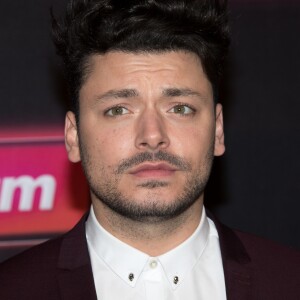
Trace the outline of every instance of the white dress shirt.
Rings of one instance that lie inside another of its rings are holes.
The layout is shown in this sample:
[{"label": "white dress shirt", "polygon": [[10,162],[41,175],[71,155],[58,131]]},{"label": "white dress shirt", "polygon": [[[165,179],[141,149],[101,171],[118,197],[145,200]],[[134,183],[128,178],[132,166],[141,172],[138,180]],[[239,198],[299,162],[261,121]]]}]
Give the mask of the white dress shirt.
[{"label": "white dress shirt", "polygon": [[158,257],[151,257],[117,239],[103,228],[96,218],[92,208],[86,224],[86,234],[92,267],[97,296],[98,300],[145,300],[161,300],[182,299],[191,300],[226,300],[225,283],[218,234],[213,221],[207,218],[204,207],[202,214],[200,224],[192,235],[180,245],[168,252]]}]

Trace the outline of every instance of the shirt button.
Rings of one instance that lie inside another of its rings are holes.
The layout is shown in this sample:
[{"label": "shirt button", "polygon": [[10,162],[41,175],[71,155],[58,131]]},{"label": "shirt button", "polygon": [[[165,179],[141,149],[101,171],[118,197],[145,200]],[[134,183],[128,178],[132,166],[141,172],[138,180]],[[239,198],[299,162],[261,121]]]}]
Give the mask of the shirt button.
[{"label": "shirt button", "polygon": [[153,260],[152,260],[149,265],[151,266],[149,267],[153,269],[157,267],[157,261]]},{"label": "shirt button", "polygon": [[129,280],[132,281],[134,280],[134,274],[132,273],[130,273],[128,277]]}]

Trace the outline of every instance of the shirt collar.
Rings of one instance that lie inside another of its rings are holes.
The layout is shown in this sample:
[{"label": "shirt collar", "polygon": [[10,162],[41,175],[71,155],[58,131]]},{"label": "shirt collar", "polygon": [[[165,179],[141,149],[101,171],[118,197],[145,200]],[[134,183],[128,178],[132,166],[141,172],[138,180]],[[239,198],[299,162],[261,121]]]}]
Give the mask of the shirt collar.
[{"label": "shirt collar", "polygon": [[[92,207],[91,208],[90,213],[86,223],[86,233],[87,239],[97,256],[116,274],[128,284],[134,287],[138,279],[142,272],[144,267],[147,263],[149,256],[142,252],[132,247],[116,238],[102,227],[97,220]],[[130,277],[130,274],[134,274],[134,278]]]},{"label": "shirt collar", "polygon": [[[92,207],[86,225],[86,234],[88,242],[96,254],[98,258],[102,260],[110,269],[129,285],[134,287],[146,266],[153,258],[121,241],[105,230],[99,223],[96,218]],[[180,245],[168,252],[155,258],[160,262],[167,278],[173,290],[180,285],[180,284],[192,269],[200,257],[207,243],[209,234],[209,226],[204,207],[203,208],[200,222],[194,233]]]},{"label": "shirt collar", "polygon": [[[203,207],[202,213],[199,225],[192,235],[180,245],[168,252],[158,257],[163,267],[169,282],[173,289],[179,286],[181,282],[185,279],[188,274],[193,268],[201,256],[206,246],[208,240],[209,232],[209,225],[208,220],[206,216],[205,208]],[[177,280],[174,278],[177,277]]]}]

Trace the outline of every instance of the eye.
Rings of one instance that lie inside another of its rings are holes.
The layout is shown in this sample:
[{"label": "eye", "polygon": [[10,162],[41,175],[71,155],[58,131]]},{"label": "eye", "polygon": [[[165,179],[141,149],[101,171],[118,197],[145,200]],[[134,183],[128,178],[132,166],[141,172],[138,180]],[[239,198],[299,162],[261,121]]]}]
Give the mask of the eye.
[{"label": "eye", "polygon": [[125,108],[120,106],[115,106],[117,107],[113,107],[109,109],[105,112],[105,115],[112,116],[118,116],[126,114],[130,113],[128,112],[130,111]]},{"label": "eye", "polygon": [[171,110],[168,111],[172,113],[185,115],[190,114],[192,114],[196,111],[190,107],[190,106],[182,104],[177,104],[179,105],[175,105]]}]

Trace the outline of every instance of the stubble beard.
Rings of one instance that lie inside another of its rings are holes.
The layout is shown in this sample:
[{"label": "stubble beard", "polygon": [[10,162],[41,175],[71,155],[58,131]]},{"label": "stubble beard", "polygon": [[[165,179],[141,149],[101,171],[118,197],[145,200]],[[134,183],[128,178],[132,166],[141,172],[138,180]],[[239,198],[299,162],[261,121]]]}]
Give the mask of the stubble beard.
[{"label": "stubble beard", "polygon": [[[178,157],[162,152],[156,157],[149,153],[144,153],[120,163],[119,168],[120,172],[116,171],[113,177],[106,174],[104,167],[100,168],[102,170],[95,170],[95,166],[92,162],[86,149],[81,144],[80,148],[83,168],[92,194],[94,199],[95,198],[115,213],[130,220],[151,224],[163,222],[177,217],[186,211],[202,196],[209,177],[213,161],[213,143],[207,153],[202,165],[198,170],[193,172],[189,163]],[[122,173],[128,168],[135,164],[141,163],[145,161],[149,161],[150,155],[154,158],[151,161],[167,161],[168,163],[177,158],[179,164],[185,165],[185,170],[183,170],[187,175],[181,192],[176,198],[171,201],[164,201],[160,195],[161,189],[168,188],[169,182],[162,180],[147,180],[137,188],[146,189],[147,193],[145,199],[138,199],[130,198],[120,191],[118,187],[121,179]],[[101,174],[101,179],[106,179],[99,183],[99,178],[95,178],[90,174],[97,174]]]}]

